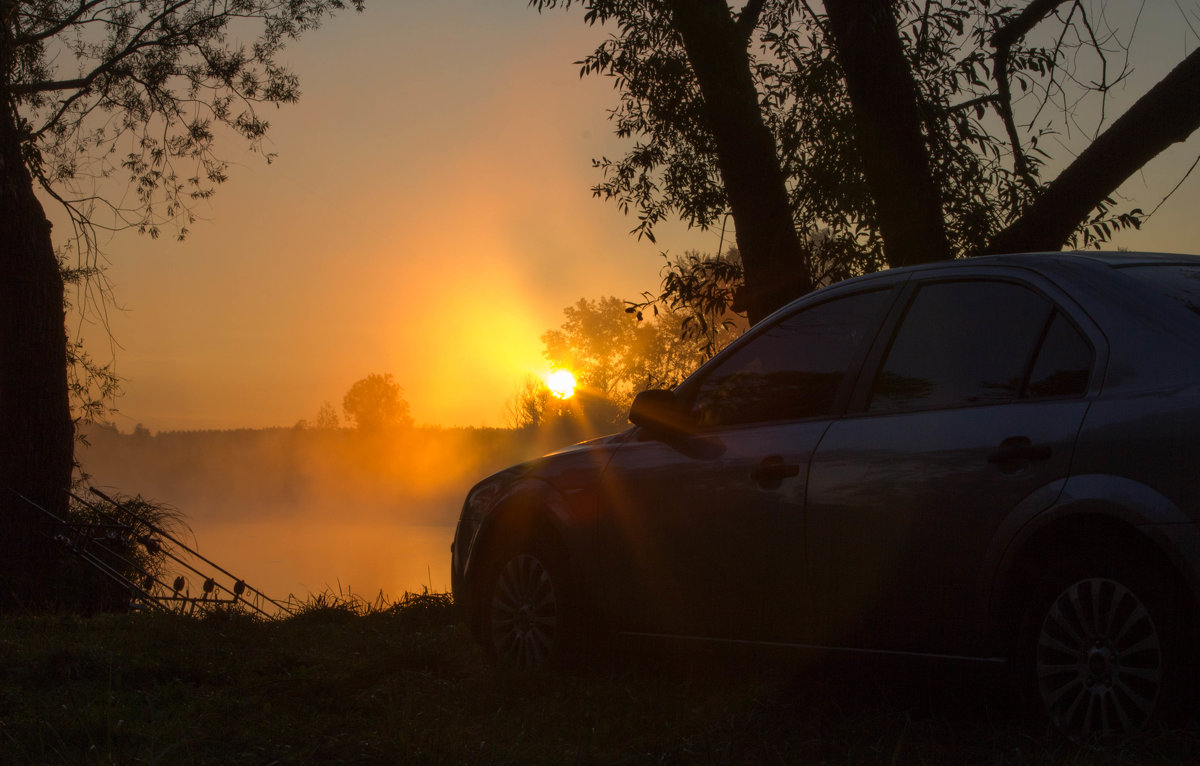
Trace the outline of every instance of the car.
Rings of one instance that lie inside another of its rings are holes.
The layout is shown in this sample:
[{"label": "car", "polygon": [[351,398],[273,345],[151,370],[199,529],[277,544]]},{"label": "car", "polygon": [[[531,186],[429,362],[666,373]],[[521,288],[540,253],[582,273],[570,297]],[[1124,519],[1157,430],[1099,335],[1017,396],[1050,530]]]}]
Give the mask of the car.
[{"label": "car", "polygon": [[1075,737],[1120,737],[1187,703],[1195,684],[1200,576],[1200,257],[1158,254],[1066,252],[987,256],[888,270],[818,289],[770,315],[671,391],[644,391],[632,402],[630,429],[506,469],[478,483],[467,495],[452,545],[452,593],[480,644],[496,659],[524,667],[580,660],[605,637],[819,649],[1008,666],[1054,726]]}]

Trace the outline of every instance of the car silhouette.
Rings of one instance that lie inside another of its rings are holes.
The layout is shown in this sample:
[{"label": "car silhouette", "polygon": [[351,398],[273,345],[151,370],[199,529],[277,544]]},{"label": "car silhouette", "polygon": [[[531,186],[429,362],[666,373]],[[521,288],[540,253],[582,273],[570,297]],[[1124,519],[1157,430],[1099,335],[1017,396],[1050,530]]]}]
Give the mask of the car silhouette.
[{"label": "car silhouette", "polygon": [[773,313],[671,391],[645,391],[634,400],[628,430],[501,471],[476,485],[466,499],[452,549],[452,591],[478,641],[498,660],[522,666],[553,665],[578,660],[610,636],[910,655],[1009,667],[1056,727],[1078,737],[1120,736],[1185,703],[1194,687],[1200,581],[1200,256],[1078,252],[989,256],[889,270],[822,288]]}]

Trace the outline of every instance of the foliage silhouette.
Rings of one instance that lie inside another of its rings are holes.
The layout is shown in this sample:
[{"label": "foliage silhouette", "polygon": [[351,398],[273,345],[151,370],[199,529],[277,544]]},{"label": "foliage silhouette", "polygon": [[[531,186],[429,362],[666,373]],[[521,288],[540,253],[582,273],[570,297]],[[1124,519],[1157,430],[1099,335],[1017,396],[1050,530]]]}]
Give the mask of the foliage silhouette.
[{"label": "foliage silhouette", "polygon": [[[604,178],[592,191],[639,217],[634,233],[652,238],[656,225],[672,215],[703,229],[733,220],[745,272],[736,307],[748,310],[751,321],[820,283],[811,263],[817,247],[849,273],[990,251],[1037,250],[1104,243],[1118,230],[1140,226],[1141,209],[1120,209],[1112,196],[1118,185],[1174,141],[1183,141],[1200,125],[1200,53],[1196,51],[1110,125],[1104,108],[1114,87],[1128,76],[1133,28],[1113,28],[1113,13],[1066,0],[1000,5],[983,0],[949,4],[884,0],[827,0],[823,6],[794,0],[754,0],[734,10],[723,0],[529,0],[538,10],[579,5],[588,24],[611,23],[618,29],[580,62],[581,74],[610,76],[620,96],[610,115],[617,136],[635,141],[624,157],[595,160]],[[785,243],[754,200],[777,177],[739,154],[742,147],[760,144],[763,125],[769,131],[776,168],[788,203],[788,225],[801,234],[799,246]],[[1044,178],[1051,135],[1074,157],[1054,179]],[[747,190],[740,167],[753,167],[761,183]],[[739,111],[746,102],[757,104],[757,115]]]},{"label": "foliage silhouette", "polygon": [[[38,518],[30,503],[63,516],[72,468],[73,428],[70,399],[73,389],[86,416],[111,389],[111,378],[68,343],[64,323],[64,278],[85,278],[92,289],[105,293],[99,274],[99,233],[130,227],[155,237],[166,227],[183,237],[193,219],[192,205],[210,196],[227,175],[227,165],[214,153],[218,133],[238,135],[259,151],[270,125],[256,110],[260,105],[293,102],[299,95],[297,78],[278,60],[283,47],[339,9],[363,7],[363,0],[177,0],[157,4],[102,0],[71,3],[42,0],[6,0],[0,4],[0,228],[5,276],[0,282],[0,478],[0,577],[7,585],[0,594],[0,606],[35,602],[49,554],[33,527]],[[75,265],[61,263],[36,189],[62,206],[69,219]],[[68,362],[77,362],[75,377],[68,379]],[[251,44],[237,39],[258,29]],[[101,373],[89,381],[89,370]]]},{"label": "foliage silhouette", "polygon": [[[704,361],[740,333],[742,326],[737,316],[726,315],[715,321],[702,305],[677,310],[669,304],[630,304],[612,296],[593,300],[583,299],[564,309],[564,321],[560,328],[543,333],[544,355],[553,368],[570,370],[579,381],[578,395],[564,402],[554,402],[536,381],[527,381],[510,407],[510,414],[536,412],[542,422],[552,415],[559,417],[581,416],[600,433],[625,426],[629,405],[640,390],[674,387]],[[519,421],[521,425],[537,425],[533,418],[527,417]],[[650,306],[651,316],[645,316],[645,306]]]},{"label": "foliage silhouette", "polygon": [[343,398],[343,410],[349,420],[353,421],[357,428],[365,432],[376,432],[389,429],[411,427],[414,423],[408,402],[403,399],[403,389],[395,383],[391,374],[371,374],[352,385]]}]

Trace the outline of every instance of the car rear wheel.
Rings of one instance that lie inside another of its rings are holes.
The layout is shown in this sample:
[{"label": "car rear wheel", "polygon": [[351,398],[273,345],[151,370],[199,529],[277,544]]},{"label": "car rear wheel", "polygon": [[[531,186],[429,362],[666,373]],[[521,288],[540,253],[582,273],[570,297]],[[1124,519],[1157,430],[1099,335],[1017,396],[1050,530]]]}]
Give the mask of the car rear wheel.
[{"label": "car rear wheel", "polygon": [[498,662],[524,668],[563,665],[575,639],[577,622],[572,602],[574,590],[570,582],[564,558],[555,547],[536,541],[523,541],[507,547],[505,551],[494,558],[481,607],[482,636],[487,650]]},{"label": "car rear wheel", "polygon": [[1039,590],[1029,617],[1025,651],[1027,680],[1042,711],[1056,729],[1075,740],[1113,740],[1138,732],[1151,720],[1171,711],[1179,699],[1186,673],[1181,635],[1185,612],[1167,578],[1154,577],[1137,569],[1093,564],[1066,568],[1059,576],[1048,579]]}]

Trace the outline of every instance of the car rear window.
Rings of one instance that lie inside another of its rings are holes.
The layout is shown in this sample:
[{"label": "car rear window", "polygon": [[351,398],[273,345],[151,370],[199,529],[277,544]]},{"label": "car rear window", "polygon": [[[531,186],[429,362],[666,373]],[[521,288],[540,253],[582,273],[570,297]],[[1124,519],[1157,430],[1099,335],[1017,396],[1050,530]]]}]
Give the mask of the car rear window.
[{"label": "car rear window", "polygon": [[1200,265],[1175,264],[1129,266],[1121,268],[1121,273],[1135,279],[1148,286],[1157,293],[1178,303],[1195,314],[1200,315]]}]

